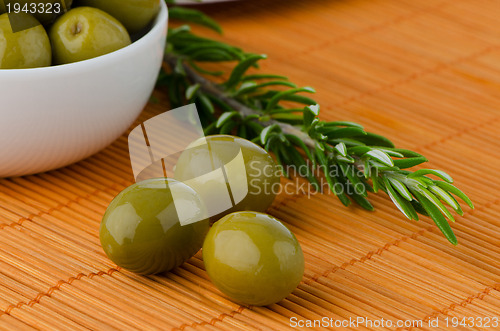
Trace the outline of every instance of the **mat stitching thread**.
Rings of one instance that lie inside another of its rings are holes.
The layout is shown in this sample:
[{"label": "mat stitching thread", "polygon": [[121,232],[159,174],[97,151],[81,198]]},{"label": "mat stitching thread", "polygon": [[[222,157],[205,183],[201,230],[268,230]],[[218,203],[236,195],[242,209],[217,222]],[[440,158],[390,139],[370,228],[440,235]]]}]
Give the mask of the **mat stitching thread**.
[{"label": "mat stitching thread", "polygon": [[[339,266],[335,266],[332,268],[327,270],[321,274],[316,274],[309,279],[302,282],[307,285],[313,282],[317,282],[321,276],[326,277],[340,269],[345,270],[349,266],[351,266],[357,263],[362,263],[368,260],[371,260],[374,255],[380,255],[391,247],[394,246],[398,246],[402,242],[404,242],[411,238],[411,239],[415,239],[422,235],[426,232],[432,232],[436,228],[432,225],[428,227],[415,232],[410,235],[404,236],[392,242],[386,244],[382,247],[375,251],[371,251],[367,253],[367,254],[360,258],[352,258],[349,262],[345,262]],[[482,210],[488,208],[492,205],[500,203],[500,198],[493,201],[488,202],[472,210],[465,212],[463,216],[472,215],[476,211]]]},{"label": "mat stitching thread", "polygon": [[282,200],[276,203],[272,203],[274,204],[269,208],[274,208],[278,209],[279,206],[285,206],[289,203],[300,199],[304,197],[306,197],[306,195],[302,193],[295,193],[293,194],[286,194],[285,197],[282,198]]},{"label": "mat stitching thread", "polygon": [[428,143],[424,145],[418,146],[415,148],[415,151],[422,150],[433,147],[434,146],[438,144],[445,143],[445,142],[450,140],[472,132],[477,130],[483,128],[488,125],[496,122],[500,120],[500,116],[496,116],[491,119],[488,119],[484,122],[478,124],[472,127],[468,127],[459,131],[456,132],[432,142]]},{"label": "mat stitching thread", "polygon": [[178,327],[171,329],[174,330],[183,330],[187,327],[190,327],[195,328],[198,326],[202,326],[209,325],[214,326],[217,322],[221,322],[227,317],[233,318],[235,315],[240,314],[248,307],[242,306],[241,306],[236,310],[234,310],[228,313],[223,313],[221,314],[217,317],[211,319],[210,322],[203,321],[201,322],[194,322],[190,324],[185,323]]},{"label": "mat stitching thread", "polygon": [[[423,322],[428,322],[431,318],[435,318],[442,314],[448,316],[448,313],[454,311],[458,307],[465,307],[470,304],[476,299],[483,300],[485,296],[489,295],[492,290],[500,291],[500,283],[496,283],[491,286],[486,287],[483,291],[472,295],[463,300],[459,303],[452,303],[447,307],[443,309],[436,311],[422,319]],[[407,330],[409,331],[415,329],[412,327],[408,327],[404,329],[397,329],[400,330]]]},{"label": "mat stitching thread", "polygon": [[433,226],[428,226],[430,227],[425,228],[411,234],[412,235],[407,235],[397,239],[394,241],[386,244],[375,251],[371,251],[366,254],[360,258],[354,258],[349,261],[344,263],[339,266],[335,266],[332,268],[327,270],[321,274],[315,274],[309,279],[303,281],[303,284],[309,285],[313,282],[318,282],[320,277],[325,277],[325,278],[339,270],[343,270],[347,269],[347,267],[355,265],[357,263],[363,263],[367,261],[372,259],[376,255],[381,256],[384,251],[388,251],[392,246],[398,246],[401,242],[405,242],[409,239],[415,239],[422,235],[426,232],[433,232]]},{"label": "mat stitching thread", "polygon": [[107,275],[111,276],[114,272],[122,270],[119,266],[115,268],[109,268],[107,272],[101,271],[96,273],[92,272],[87,275],[83,273],[80,273],[74,277],[70,277],[67,281],[63,280],[59,280],[56,285],[51,287],[45,292],[41,292],[33,299],[28,302],[21,301],[16,304],[12,304],[8,306],[5,310],[0,310],[0,316],[5,314],[10,315],[12,310],[17,308],[19,309],[23,306],[27,306],[31,307],[40,302],[43,297],[50,297],[57,290],[61,291],[60,287],[65,284],[71,285],[75,280],[79,280],[84,277],[91,279],[95,276],[100,276]]},{"label": "mat stitching thread", "polygon": [[452,3],[456,3],[456,1],[444,1],[435,6],[431,6],[426,8],[416,10],[404,15],[399,16],[391,20],[378,24],[373,25],[351,33],[341,36],[337,38],[309,48],[299,54],[304,55],[308,53],[313,52],[318,49],[341,43],[341,42],[350,40],[354,38],[370,34],[371,33],[383,29],[387,27],[407,21],[424,14],[432,13],[432,11],[440,9],[449,5]]},{"label": "mat stitching thread", "polygon": [[374,89],[364,92],[362,92],[355,96],[353,96],[342,101],[332,105],[328,108],[340,107],[355,101],[359,101],[367,96],[369,96],[385,91],[389,91],[395,88],[403,85],[407,83],[411,82],[424,76],[437,73],[442,70],[462,63],[473,59],[486,54],[500,47],[500,45],[491,45],[477,52],[454,60],[446,63],[441,63],[430,69],[425,69],[419,72],[414,73],[409,76],[405,78],[392,83],[386,84]]},{"label": "mat stitching thread", "polygon": [[500,203],[500,198],[497,199],[492,201],[490,201],[485,203],[471,210],[465,211],[463,217],[464,217],[468,215],[473,215],[475,212],[480,211],[481,211],[490,207],[493,205],[496,205]]}]

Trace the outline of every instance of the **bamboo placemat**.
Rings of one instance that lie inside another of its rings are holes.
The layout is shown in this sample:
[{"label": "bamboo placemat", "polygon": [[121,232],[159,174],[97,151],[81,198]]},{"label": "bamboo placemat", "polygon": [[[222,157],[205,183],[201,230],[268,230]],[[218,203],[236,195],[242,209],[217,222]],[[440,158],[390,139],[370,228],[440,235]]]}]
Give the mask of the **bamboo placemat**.
[{"label": "bamboo placemat", "polygon": [[[336,320],[364,318],[376,323],[382,320],[425,321],[420,329],[470,330],[465,326],[451,327],[452,318],[480,318],[500,316],[500,220],[499,178],[500,40],[500,1],[496,0],[340,0],[334,1],[250,0],[203,7],[226,29],[223,39],[252,52],[269,54],[262,71],[289,75],[292,81],[317,88],[323,119],[358,121],[368,130],[388,136],[400,147],[417,150],[429,158],[428,167],[442,169],[453,176],[457,185],[470,195],[476,206],[474,211],[469,210],[452,225],[459,241],[457,248],[447,242],[427,217],[415,222],[406,221],[384,194],[371,195],[376,211],[368,212],[356,207],[345,208],[331,195],[280,195],[269,212],[284,221],[297,236],[305,252],[306,270],[303,282],[286,300],[268,307],[244,307],[231,302],[217,291],[208,279],[199,253],[182,266],[166,274],[150,277],[137,276],[118,268],[106,258],[99,245],[98,232],[99,223],[107,205],[118,192],[133,182],[125,136],[97,155],[66,168],[40,175],[0,180],[0,329],[95,329],[146,330],[150,329],[221,330],[287,329],[293,319],[303,322],[327,317]],[[139,120],[144,120],[169,108],[162,91],[155,91],[160,103],[149,104]],[[441,327],[433,328],[426,324],[438,316]],[[381,329],[362,324],[351,329]],[[492,320],[489,326],[475,329],[494,330]]]}]

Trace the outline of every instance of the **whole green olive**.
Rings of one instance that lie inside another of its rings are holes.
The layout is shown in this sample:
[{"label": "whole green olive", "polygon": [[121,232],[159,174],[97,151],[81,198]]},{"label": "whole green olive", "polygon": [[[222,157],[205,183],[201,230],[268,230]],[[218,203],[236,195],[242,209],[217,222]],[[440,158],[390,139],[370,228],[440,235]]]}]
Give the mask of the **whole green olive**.
[{"label": "whole green olive", "polygon": [[[9,14],[5,13],[0,16],[0,69],[17,69],[41,67],[50,66],[52,57],[50,41],[44,28],[33,16],[23,13],[15,13]],[[11,21],[15,21],[16,25],[30,26],[22,31],[14,32],[11,25]]]},{"label": "whole green olive", "polygon": [[242,138],[228,135],[212,135],[197,140],[190,144],[182,153],[176,163],[174,178],[187,184],[199,193],[208,210],[209,215],[214,221],[234,211],[250,210],[263,212],[270,206],[276,195],[276,187],[280,182],[280,171],[269,154],[262,148],[254,143]]},{"label": "whole green olive", "polygon": [[130,36],[124,26],[115,18],[103,11],[96,8],[86,7],[79,7],[70,10],[58,18],[54,24],[49,28],[49,35],[52,47],[53,55],[53,62],[56,64],[64,64],[86,60],[115,51],[129,45],[131,42]]},{"label": "whole green olive", "polygon": [[201,247],[209,226],[204,207],[195,192],[184,184],[171,179],[163,178],[154,178],[133,184],[118,194],[109,205],[103,217],[100,228],[100,239],[103,250],[111,260],[119,266],[130,271],[140,274],[152,274],[170,270],[180,265],[195,254]]},{"label": "whole green olive", "polygon": [[203,245],[203,258],[208,275],[217,288],[232,299],[240,303],[259,306],[272,304],[280,301],[290,294],[301,281],[304,271],[304,257],[300,246],[294,235],[279,221],[270,215],[254,212],[235,212],[224,217],[215,223],[209,231]]},{"label": "whole green olive", "polygon": [[98,8],[108,13],[120,21],[127,29],[131,33],[137,32],[145,28],[153,19],[160,9],[160,2],[165,0],[79,0],[78,3],[80,5]]},{"label": "whole green olive", "polygon": [[[45,26],[47,26],[53,23],[57,17],[61,15],[71,8],[72,0],[3,0],[5,2],[4,6],[6,11],[14,12],[19,11],[32,14],[39,22]],[[0,11],[2,6],[1,1],[0,0]]]}]

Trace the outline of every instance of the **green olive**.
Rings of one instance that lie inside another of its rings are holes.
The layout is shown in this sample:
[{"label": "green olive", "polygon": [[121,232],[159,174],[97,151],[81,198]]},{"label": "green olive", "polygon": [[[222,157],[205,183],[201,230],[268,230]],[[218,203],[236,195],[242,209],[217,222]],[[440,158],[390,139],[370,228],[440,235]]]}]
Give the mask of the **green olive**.
[{"label": "green olive", "polygon": [[[21,13],[13,14],[4,14],[0,15],[0,69],[15,69],[43,67],[51,65],[51,49],[49,39],[45,30],[35,18],[29,14]],[[30,27],[17,32],[13,32],[10,19],[14,21],[16,25],[28,26]]]},{"label": "green olive", "polygon": [[100,239],[103,250],[111,260],[119,266],[130,271],[140,274],[153,274],[170,270],[180,265],[195,254],[201,247],[209,226],[204,207],[195,192],[184,184],[171,179],[163,178],[154,178],[133,184],[118,194],[109,205],[102,219],[100,230]]},{"label": "green olive", "polygon": [[261,147],[245,139],[227,135],[214,135],[201,138],[192,143],[183,151],[176,164],[174,178],[185,183],[198,192],[207,207],[209,215],[214,221],[225,215],[235,211],[250,210],[263,212],[270,206],[276,195],[276,187],[280,181],[280,171],[269,154]]},{"label": "green olive", "polygon": [[[41,23],[45,26],[47,26],[53,23],[57,17],[61,15],[71,8],[72,0],[4,0],[5,4],[6,12],[9,7],[11,12],[12,12],[18,8],[27,13],[31,14]],[[2,0],[0,0],[0,11],[3,4],[1,4]]]},{"label": "green olive", "polygon": [[160,9],[160,2],[165,0],[79,0],[77,4],[98,8],[108,13],[118,19],[127,29],[131,33],[137,32],[145,28],[153,19]]},{"label": "green olive", "polygon": [[96,8],[86,7],[79,7],[70,10],[56,20],[49,30],[49,35],[53,52],[55,64],[63,64],[85,60],[109,53],[124,47],[131,43],[130,37],[124,26],[115,18],[103,11]]},{"label": "green olive", "polygon": [[301,281],[304,271],[304,259],[302,250],[295,236],[279,221],[270,215],[254,212],[235,212],[224,217],[213,225],[206,237],[202,250],[204,263],[209,277],[219,290],[237,302],[250,305],[269,305],[280,301],[290,294]]}]

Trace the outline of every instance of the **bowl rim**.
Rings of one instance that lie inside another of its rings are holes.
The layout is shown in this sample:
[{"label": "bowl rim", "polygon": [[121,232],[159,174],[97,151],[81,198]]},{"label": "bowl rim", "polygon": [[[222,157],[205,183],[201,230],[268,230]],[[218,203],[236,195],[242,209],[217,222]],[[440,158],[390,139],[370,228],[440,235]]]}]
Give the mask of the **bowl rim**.
[{"label": "bowl rim", "polygon": [[163,29],[162,23],[168,22],[168,9],[164,0],[160,0],[160,10],[153,21],[148,32],[132,43],[122,48],[106,54],[93,58],[81,61],[65,64],[57,65],[53,65],[45,67],[14,69],[0,69],[0,75],[5,77],[5,75],[12,75],[29,72],[33,75],[33,72],[55,72],[63,70],[68,70],[70,67],[76,69],[87,66],[93,62],[105,61],[110,58],[126,52],[130,52],[138,48],[149,39],[156,35],[160,29]]}]

